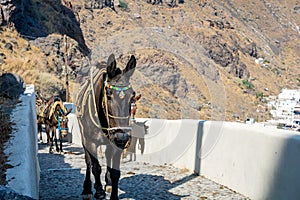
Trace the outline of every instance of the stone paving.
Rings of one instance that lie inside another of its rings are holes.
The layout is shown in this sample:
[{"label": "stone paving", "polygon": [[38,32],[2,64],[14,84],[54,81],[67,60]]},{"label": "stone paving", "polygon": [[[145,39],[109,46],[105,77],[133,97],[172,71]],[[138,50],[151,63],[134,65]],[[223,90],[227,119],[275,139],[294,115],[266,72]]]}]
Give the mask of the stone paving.
[{"label": "stone paving", "polygon": [[[196,176],[186,169],[179,169],[169,165],[160,166],[139,162],[131,162],[125,158],[121,165],[121,178],[119,184],[119,198],[123,200],[176,200],[213,199],[225,200],[233,199],[235,200],[250,199],[227,188],[201,176]],[[40,185],[40,200],[65,200],[63,199],[74,200],[81,199],[82,186],[85,175],[85,164],[83,151],[81,146],[65,142],[63,147],[66,154],[48,154],[49,148],[46,144],[39,144],[39,152],[38,156],[41,170]],[[103,158],[103,171],[101,177],[104,185],[105,161]],[[109,193],[107,196],[109,200]]]}]

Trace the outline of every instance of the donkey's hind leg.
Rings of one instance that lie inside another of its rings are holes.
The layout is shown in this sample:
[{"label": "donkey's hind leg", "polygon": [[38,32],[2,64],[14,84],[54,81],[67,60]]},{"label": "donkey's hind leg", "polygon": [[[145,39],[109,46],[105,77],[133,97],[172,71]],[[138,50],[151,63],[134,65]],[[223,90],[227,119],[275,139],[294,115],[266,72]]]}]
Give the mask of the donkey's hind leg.
[{"label": "donkey's hind leg", "polygon": [[42,124],[38,122],[37,124],[38,132],[39,136],[40,134],[40,139],[41,143],[43,143],[42,134]]},{"label": "donkey's hind leg", "polygon": [[54,138],[52,137],[54,137],[52,129],[49,124],[48,126],[47,124],[46,131],[48,136],[49,134],[49,153],[53,153],[53,145],[54,147],[53,140]]}]

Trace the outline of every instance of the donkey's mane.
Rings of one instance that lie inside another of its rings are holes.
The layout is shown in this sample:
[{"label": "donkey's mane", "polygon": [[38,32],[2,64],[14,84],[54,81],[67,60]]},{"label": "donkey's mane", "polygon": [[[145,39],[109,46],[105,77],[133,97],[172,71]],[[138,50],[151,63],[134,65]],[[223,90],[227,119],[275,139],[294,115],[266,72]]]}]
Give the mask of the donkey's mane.
[{"label": "donkey's mane", "polygon": [[[84,108],[86,101],[90,94],[93,98],[94,98],[93,101],[96,105],[96,109],[92,111],[90,109],[86,112],[93,112],[98,114],[98,117],[102,127],[107,127],[107,124],[104,112],[102,109],[102,104],[101,106],[103,94],[104,81],[106,74],[106,70],[105,66],[100,66],[102,67],[96,66],[98,67],[91,67],[90,75],[87,77],[88,81],[85,81],[83,85],[80,88],[77,97],[77,103],[76,101],[77,109],[77,114],[81,116],[84,112]],[[101,84],[100,89],[101,89],[100,94],[100,95],[96,97],[92,95],[91,94],[95,94],[95,87],[97,84]]]}]

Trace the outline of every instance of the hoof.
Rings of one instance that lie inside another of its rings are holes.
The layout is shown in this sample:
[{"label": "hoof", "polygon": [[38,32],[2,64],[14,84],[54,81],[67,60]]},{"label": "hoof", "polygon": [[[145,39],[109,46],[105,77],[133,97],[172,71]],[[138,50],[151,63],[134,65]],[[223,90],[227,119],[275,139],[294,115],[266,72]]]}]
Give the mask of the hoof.
[{"label": "hoof", "polygon": [[104,200],[106,196],[106,194],[104,190],[98,192],[96,192],[94,196],[96,200]]},{"label": "hoof", "polygon": [[119,200],[118,196],[112,196],[111,195],[110,200]]},{"label": "hoof", "polygon": [[92,194],[84,194],[83,196],[82,194],[82,199],[85,200],[92,200],[93,198]]},{"label": "hoof", "polygon": [[112,189],[112,186],[107,185],[106,187],[105,185],[105,191],[109,193],[111,193]]}]

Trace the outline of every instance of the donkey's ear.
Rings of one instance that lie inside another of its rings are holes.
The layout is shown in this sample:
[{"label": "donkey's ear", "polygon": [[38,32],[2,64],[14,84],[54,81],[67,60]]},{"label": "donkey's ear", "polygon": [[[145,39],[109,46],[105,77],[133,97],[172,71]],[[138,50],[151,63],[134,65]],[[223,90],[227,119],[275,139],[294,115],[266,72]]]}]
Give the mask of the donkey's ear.
[{"label": "donkey's ear", "polygon": [[136,65],[136,59],[134,55],[133,54],[127,64],[126,68],[123,70],[123,74],[129,79],[132,75],[134,72]]},{"label": "donkey's ear", "polygon": [[115,76],[116,66],[116,62],[114,54],[111,54],[108,59],[107,64],[107,73],[109,77],[109,78],[113,78]]},{"label": "donkey's ear", "polygon": [[68,109],[66,113],[63,115],[67,116],[70,112],[71,114],[72,109],[71,107],[70,109]]},{"label": "donkey's ear", "polygon": [[134,98],[134,102],[136,102],[140,99],[142,95],[140,93],[138,96]]}]

